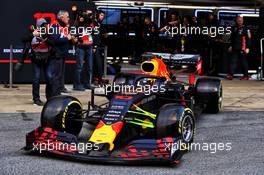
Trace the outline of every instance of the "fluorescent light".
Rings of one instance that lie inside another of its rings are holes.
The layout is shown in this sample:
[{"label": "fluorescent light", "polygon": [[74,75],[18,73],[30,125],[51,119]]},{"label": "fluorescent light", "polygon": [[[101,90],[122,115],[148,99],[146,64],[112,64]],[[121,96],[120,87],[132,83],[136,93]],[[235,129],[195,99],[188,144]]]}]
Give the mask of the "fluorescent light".
[{"label": "fluorescent light", "polygon": [[[254,12],[259,10],[250,8],[246,9],[247,8],[236,6],[238,7],[233,7],[225,6],[221,7],[215,6],[200,6],[182,5],[173,5],[169,3],[161,2],[144,2],[144,7],[148,7],[155,8],[153,7],[163,8],[182,9],[190,9],[209,10],[229,10],[231,11],[235,9],[243,10],[247,11],[251,11]],[[129,7],[134,6],[134,1],[95,1],[95,3],[98,7],[98,5],[103,6],[120,6]]]},{"label": "fluorescent light", "polygon": [[234,11],[234,9],[236,9],[242,11],[259,11],[259,9],[255,9],[242,7],[237,6],[231,7],[227,7],[229,6],[225,7],[220,7],[219,9],[225,10]]},{"label": "fluorescent light", "polygon": [[134,3],[130,1],[95,1],[95,3],[110,3],[108,4],[115,3],[121,3],[125,4],[130,3]]},{"label": "fluorescent light", "polygon": [[96,1],[95,5],[98,6],[122,6],[131,7],[127,4],[119,3],[112,4],[104,3],[97,3]]},{"label": "fluorescent light", "polygon": [[[235,10],[233,9],[239,9],[235,12],[241,11],[242,14],[244,11],[248,11],[250,13],[254,13],[260,10],[256,9],[245,9],[247,8],[236,6],[238,7],[230,7],[226,6],[222,7],[212,6],[201,6],[183,5],[173,5],[169,3],[159,2],[144,2],[144,7],[155,8],[155,7],[160,8],[164,8],[169,9],[167,8],[176,9],[186,9],[205,10],[219,10],[218,15],[219,17],[219,11],[223,12],[225,11],[231,13]],[[98,6],[105,6],[110,7],[114,6],[131,7],[137,7],[135,6],[134,5],[134,1],[97,1],[94,3]],[[139,6],[138,8],[140,8]]]},{"label": "fluorescent light", "polygon": [[241,14],[242,17],[259,17],[259,14]]},{"label": "fluorescent light", "polygon": [[112,4],[112,5],[119,4],[134,4],[134,2],[143,2],[145,6],[146,4],[149,5],[165,5],[170,3],[158,2],[151,2],[137,1],[97,1],[94,3],[98,4],[96,3],[105,3],[109,5]]}]

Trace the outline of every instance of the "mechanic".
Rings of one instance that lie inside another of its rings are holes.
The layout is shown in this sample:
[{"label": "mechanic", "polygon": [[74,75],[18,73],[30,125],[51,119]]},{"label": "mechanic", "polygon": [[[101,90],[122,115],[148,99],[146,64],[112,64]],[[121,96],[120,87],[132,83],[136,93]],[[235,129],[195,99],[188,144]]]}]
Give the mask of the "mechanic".
[{"label": "mechanic", "polygon": [[[181,53],[185,53],[188,54],[192,53],[193,49],[193,35],[189,34],[182,34],[181,37]],[[191,22],[192,18],[189,16],[184,16],[183,19],[182,26],[187,27],[185,28],[189,28],[191,26]]]},{"label": "mechanic", "polygon": [[143,29],[143,25],[142,23],[141,16],[137,15],[133,18],[132,29],[135,33],[135,38],[133,44],[134,51],[132,60],[130,62],[131,65],[137,65],[135,64],[141,62],[141,56],[143,52],[142,46],[143,44],[143,37],[142,33]]},{"label": "mechanic", "polygon": [[67,93],[68,91],[65,89],[64,84],[64,76],[65,58],[67,57],[68,53],[69,46],[71,41],[75,40],[75,37],[69,34],[68,35],[69,20],[70,22],[69,14],[68,12],[64,10],[60,10],[57,15],[57,21],[51,24],[50,30],[49,31],[50,39],[52,40],[53,44],[52,53],[52,57],[49,62],[50,66],[49,67],[51,75],[52,78],[50,83],[51,87],[51,96],[61,95],[61,92]]},{"label": "mechanic", "polygon": [[[202,63],[206,63],[204,64],[205,70],[204,68],[205,72],[203,72],[209,74],[207,75],[212,75],[216,76],[217,74],[217,64],[219,60],[221,52],[220,54],[219,50],[220,52],[220,43],[219,41],[220,37],[221,36],[216,33],[212,33],[208,32],[210,33],[206,36],[208,41],[207,40],[207,45],[208,49],[205,55],[205,61]],[[207,17],[207,23],[206,25],[208,29],[213,28],[219,28],[219,20],[218,22],[217,16],[212,13],[209,13]]]},{"label": "mechanic", "polygon": [[94,35],[94,41],[93,50],[95,61],[94,67],[95,69],[94,74],[94,78],[98,81],[98,85],[99,84],[105,83],[104,82],[102,78],[104,73],[103,68],[105,63],[104,62],[104,50],[106,45],[105,42],[106,37],[107,39],[107,34],[105,30],[102,26],[102,23],[105,17],[105,13],[102,11],[97,11],[95,20],[94,21],[94,27],[98,29],[99,33]]},{"label": "mechanic", "polygon": [[194,15],[193,14],[191,21],[191,25],[193,26],[197,26],[198,24],[197,17]]},{"label": "mechanic", "polygon": [[233,75],[237,67],[238,62],[239,62],[242,68],[243,76],[240,80],[247,80],[249,79],[248,74],[248,67],[247,54],[248,54],[250,50],[249,50],[251,42],[251,34],[249,28],[244,25],[243,23],[244,21],[242,16],[237,16],[236,21],[236,26],[233,26],[230,41],[231,39],[231,46],[229,47],[229,51],[232,55],[230,60],[229,61],[230,71],[228,75],[227,74],[227,79],[231,80],[233,79]]},{"label": "mechanic", "polygon": [[156,52],[157,50],[157,45],[158,41],[159,33],[157,25],[153,22],[151,21],[150,17],[146,17],[144,21],[144,25],[143,38],[144,44],[141,46],[146,48],[143,50],[146,52]]},{"label": "mechanic", "polygon": [[181,47],[181,41],[179,33],[172,35],[172,33],[174,30],[175,29],[179,29],[180,24],[180,20],[178,14],[175,12],[173,12],[170,14],[170,18],[165,26],[160,29],[160,32],[163,33],[164,33],[164,31],[168,38],[168,42],[167,43],[166,48],[169,48],[169,52],[174,53],[180,53]]},{"label": "mechanic", "polygon": [[118,22],[117,27],[117,33],[116,38],[118,42],[117,43],[115,48],[114,46],[115,53],[113,57],[113,58],[112,62],[115,63],[117,55],[119,58],[119,59],[117,63],[121,63],[123,61],[123,57],[128,54],[127,51],[129,47],[126,46],[128,46],[127,43],[129,35],[129,25],[128,20],[125,16],[124,18],[122,18],[121,22]]},{"label": "mechanic", "polygon": [[32,93],[33,99],[33,103],[34,105],[43,106],[44,103],[41,101],[39,93],[40,87],[40,74],[42,69],[45,74],[46,84],[46,97],[48,98],[50,93],[49,82],[50,79],[48,69],[48,63],[50,55],[51,45],[51,44],[48,38],[47,33],[43,32],[42,31],[40,35],[40,30],[47,29],[47,22],[45,19],[42,18],[38,19],[36,23],[36,28],[35,26],[31,26],[28,34],[23,37],[22,42],[24,43],[23,56],[20,58],[18,63],[16,64],[14,69],[17,71],[21,69],[23,65],[26,58],[30,58],[32,63],[33,71]]},{"label": "mechanic", "polygon": [[[92,16],[93,18],[92,11],[85,11],[80,14],[77,18],[75,25],[76,28],[84,28],[84,29],[78,38],[76,45],[77,45],[76,54],[76,66],[74,82],[73,89],[79,91],[83,91],[86,89],[90,89],[92,77],[93,63],[93,59],[92,46],[93,42],[92,33],[90,30],[85,30],[92,27],[93,29]],[[86,63],[87,67],[87,75],[83,78],[84,80],[84,84],[81,83],[82,74],[83,70],[84,61]]]}]

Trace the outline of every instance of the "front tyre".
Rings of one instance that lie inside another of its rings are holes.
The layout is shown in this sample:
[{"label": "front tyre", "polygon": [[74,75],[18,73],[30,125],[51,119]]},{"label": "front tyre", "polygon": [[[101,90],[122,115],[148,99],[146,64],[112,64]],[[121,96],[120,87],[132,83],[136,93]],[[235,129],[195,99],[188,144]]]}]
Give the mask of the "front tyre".
[{"label": "front tyre", "polygon": [[180,137],[183,141],[183,142],[188,144],[193,142],[194,135],[195,129],[195,119],[192,110],[189,108],[185,108],[185,107],[174,104],[168,104],[161,107],[161,108],[159,112],[158,117],[156,121],[156,134],[157,138],[172,137]]},{"label": "front tyre", "polygon": [[78,135],[80,132],[82,128],[83,122],[74,120],[75,119],[81,119],[82,117],[82,106],[78,99],[74,97],[68,96],[58,96],[51,98],[44,106],[41,113],[41,126],[44,127],[49,127],[58,131],[70,133],[74,135]]}]

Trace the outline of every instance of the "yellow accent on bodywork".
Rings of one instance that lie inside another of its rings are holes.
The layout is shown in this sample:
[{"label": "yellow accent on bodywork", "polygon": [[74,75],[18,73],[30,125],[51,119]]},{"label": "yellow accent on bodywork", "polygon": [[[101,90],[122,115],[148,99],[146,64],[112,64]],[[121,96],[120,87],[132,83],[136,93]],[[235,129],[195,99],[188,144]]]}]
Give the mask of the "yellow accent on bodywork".
[{"label": "yellow accent on bodywork", "polygon": [[151,75],[155,75],[153,76],[157,75],[158,70],[159,66],[158,62],[157,61],[153,59],[153,60],[143,62],[141,65],[141,71],[145,72],[143,68],[143,65],[146,63],[153,64],[154,69],[150,72],[147,72]]},{"label": "yellow accent on bodywork", "polygon": [[154,124],[151,122],[147,122],[149,121],[142,120],[135,118],[134,121],[127,121],[127,123],[130,123],[142,126],[143,129],[150,128],[154,128]]},{"label": "yellow accent on bodywork", "polygon": [[113,150],[114,146],[114,144],[113,143],[116,137],[116,132],[113,130],[111,125],[103,125],[103,126],[97,129],[96,128],[89,140],[90,141],[96,144],[107,143],[110,145],[110,151]]},{"label": "yellow accent on bodywork", "polygon": [[[133,111],[129,110],[128,113],[133,113],[147,116],[153,119],[156,119],[156,114],[151,113],[142,109],[136,105],[132,105],[136,108],[136,111]],[[138,111],[140,112],[137,112]]]},{"label": "yellow accent on bodywork", "polygon": [[[142,71],[150,75],[157,76],[165,77],[168,80],[170,80],[169,72],[167,70],[166,65],[161,59],[157,58],[154,58],[148,61],[143,62],[141,65],[141,71]],[[145,64],[152,64],[153,66],[153,70],[149,72],[144,71],[143,66]]]}]

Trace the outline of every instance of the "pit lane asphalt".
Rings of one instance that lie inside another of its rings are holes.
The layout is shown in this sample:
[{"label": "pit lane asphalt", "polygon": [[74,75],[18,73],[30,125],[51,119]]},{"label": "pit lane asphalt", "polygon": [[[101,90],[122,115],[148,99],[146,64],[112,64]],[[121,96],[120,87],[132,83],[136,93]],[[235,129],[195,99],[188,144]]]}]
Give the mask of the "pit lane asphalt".
[{"label": "pit lane asphalt", "polygon": [[195,141],[197,143],[231,143],[232,150],[228,151],[216,151],[216,153],[209,153],[215,151],[191,151],[184,155],[180,164],[176,167],[138,166],[98,165],[54,159],[47,157],[29,155],[20,150],[25,144],[25,134],[35,128],[39,125],[39,113],[0,113],[0,174],[93,174],[123,174],[121,175],[132,174],[168,174],[172,175],[177,174],[255,174],[264,175],[264,112],[242,111],[238,112],[232,111],[224,111],[216,115],[203,114],[198,120]]}]

